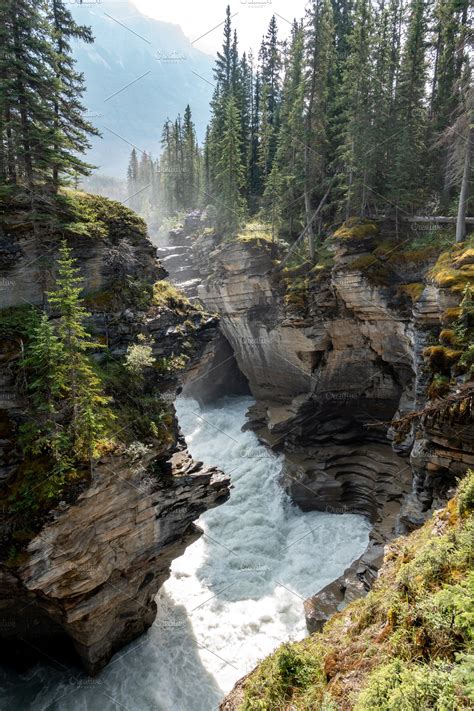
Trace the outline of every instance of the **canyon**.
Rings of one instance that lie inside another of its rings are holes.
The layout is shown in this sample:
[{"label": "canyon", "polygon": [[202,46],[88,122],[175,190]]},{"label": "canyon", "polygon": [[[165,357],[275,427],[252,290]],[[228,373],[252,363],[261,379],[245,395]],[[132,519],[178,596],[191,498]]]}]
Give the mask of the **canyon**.
[{"label": "canyon", "polygon": [[[364,514],[373,523],[368,549],[340,578],[304,602],[308,631],[318,631],[335,611],[369,590],[383,561],[385,545],[396,535],[414,530],[445,503],[458,477],[474,464],[474,427],[472,419],[472,385],[459,375],[459,390],[453,401],[430,403],[428,389],[432,374],[425,354],[462,300],[462,292],[439,284],[429,275],[439,256],[439,249],[409,247],[421,234],[414,229],[391,245],[387,255],[373,255],[377,244],[391,237],[392,225],[356,221],[327,238],[323,263],[314,266],[307,263],[280,272],[281,249],[256,227],[243,237],[228,241],[206,224],[206,215],[190,214],[182,227],[170,232],[170,245],[161,250],[173,280],[219,316],[224,343],[215,342],[206,360],[198,363],[186,386],[194,396],[201,388],[193,386],[193,376],[204,386],[207,369],[219,361],[227,365],[230,379],[235,371],[232,354],[257,403],[249,409],[249,425],[272,450],[285,453],[281,482],[293,501],[303,510]],[[387,275],[380,280],[380,269]]]},{"label": "canyon", "polygon": [[[474,462],[474,428],[472,420],[472,386],[460,373],[457,390],[442,401],[427,397],[432,375],[426,355],[445,323],[447,313],[460,308],[462,293],[439,285],[429,276],[439,254],[395,251],[404,258],[382,262],[390,276],[386,284],[374,277],[375,245],[386,237],[387,226],[355,223],[329,236],[319,262],[281,269],[282,246],[260,236],[259,228],[245,236],[228,239],[213,228],[205,213],[193,212],[170,234],[167,246],[153,247],[140,220],[124,209],[112,221],[102,213],[103,198],[80,198],[94,201],[107,235],[95,240],[73,237],[68,239],[86,282],[84,291],[94,337],[107,346],[111,358],[120,361],[139,337],[150,344],[155,362],[183,360],[178,370],[151,369],[146,378],[146,395],[158,391],[164,414],[160,436],[144,443],[129,437],[119,449],[94,461],[92,471],[43,516],[35,516],[25,544],[17,535],[14,555],[6,545],[0,571],[2,638],[9,646],[3,661],[29,665],[45,652],[80,664],[86,672],[95,676],[120,649],[152,627],[157,613],[156,596],[169,578],[172,565],[201,534],[195,519],[228,500],[233,473],[193,460],[180,433],[173,404],[176,398],[194,398],[204,409],[226,395],[251,398],[245,428],[282,460],[279,482],[298,512],[364,516],[371,524],[368,548],[340,576],[303,600],[307,630],[316,633],[333,614],[370,590],[381,566],[386,546],[396,535],[416,529],[448,499],[456,481]],[[55,280],[51,262],[58,243],[52,238],[48,256],[20,217],[15,224],[5,224],[1,243],[6,312],[11,313],[25,304],[40,305]],[[22,342],[11,325],[2,337],[2,486],[8,490],[22,464],[16,440],[25,405],[17,378]],[[25,528],[21,515],[2,510],[2,541]],[[314,579],[324,579],[322,562],[315,562]],[[305,542],[305,560],[311,559],[311,543]],[[143,410],[134,403],[134,416],[140,420]],[[114,397],[126,400],[130,395],[120,390]],[[100,366],[104,358],[98,350],[94,356]],[[172,289],[166,277],[183,291]]]}]

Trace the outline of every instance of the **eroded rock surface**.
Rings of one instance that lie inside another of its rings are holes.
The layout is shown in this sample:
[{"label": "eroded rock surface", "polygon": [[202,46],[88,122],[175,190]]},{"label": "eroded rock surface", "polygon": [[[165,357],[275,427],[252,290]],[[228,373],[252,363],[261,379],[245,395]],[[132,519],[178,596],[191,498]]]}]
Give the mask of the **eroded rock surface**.
[{"label": "eroded rock surface", "polygon": [[[24,514],[4,508],[0,509],[0,656],[3,662],[27,663],[53,657],[79,662],[90,674],[98,673],[116,651],[152,626],[156,611],[154,597],[170,573],[170,564],[202,533],[193,522],[205,511],[227,500],[230,484],[227,475],[192,460],[180,435],[172,403],[180,386],[179,377],[167,368],[149,368],[142,384],[146,395],[161,398],[164,422],[158,435],[146,441],[134,441],[129,430],[142,415],[138,395],[132,391],[113,393],[137,409],[126,426],[117,424],[118,449],[93,463],[89,476],[64,491],[64,499],[46,513]],[[129,346],[141,338],[151,345],[156,364],[169,363],[184,353],[192,370],[217,332],[218,319],[187,306],[177,309],[170,305],[157,306],[151,298],[152,285],[166,275],[138,217],[113,203],[114,220],[101,222],[102,237],[70,237],[69,243],[85,282],[86,303],[91,315],[88,326],[96,339],[108,349],[92,353],[99,364],[105,358],[121,362]],[[0,290],[0,310],[43,304],[46,291],[54,286],[54,260],[59,244],[52,238],[48,244],[40,244],[19,216],[13,216],[0,236],[0,275],[7,288]],[[0,336],[0,496],[15,483],[23,461],[18,442],[18,428],[28,415],[18,372],[23,343],[12,330]]]},{"label": "eroded rock surface", "polygon": [[[461,296],[432,285],[426,275],[436,256],[391,271],[387,283],[379,283],[353,264],[356,258],[372,262],[373,236],[357,240],[331,239],[334,256],[332,265],[311,271],[298,268],[286,273],[277,271],[278,248],[265,240],[226,240],[205,232],[194,244],[193,253],[204,280],[197,293],[208,309],[220,315],[222,329],[258,403],[249,411],[251,426],[268,445],[285,453],[282,481],[290,496],[302,509],[358,513],[368,516],[374,525],[368,550],[341,578],[305,604],[309,630],[317,629],[339,606],[368,590],[383,560],[384,544],[396,534],[419,525],[444,500],[457,475],[473,462],[473,420],[448,427],[442,419],[435,426],[428,417],[417,418],[402,436],[391,423],[425,408],[430,377],[423,354],[446,309],[458,306]],[[405,290],[407,282],[421,288],[420,297],[412,300]]]}]

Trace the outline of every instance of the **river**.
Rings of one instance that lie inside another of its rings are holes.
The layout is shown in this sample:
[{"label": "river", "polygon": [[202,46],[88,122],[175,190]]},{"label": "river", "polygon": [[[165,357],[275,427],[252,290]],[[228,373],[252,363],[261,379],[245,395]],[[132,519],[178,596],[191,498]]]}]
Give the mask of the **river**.
[{"label": "river", "polygon": [[194,400],[179,398],[176,404],[180,424],[193,456],[209,465],[217,465],[231,476],[233,487],[230,498],[225,504],[203,515],[198,522],[205,534],[173,563],[171,576],[157,596],[158,614],[155,623],[147,633],[116,654],[106,669],[97,678],[89,679],[75,670],[57,665],[39,665],[20,675],[0,669],[1,709],[47,711],[215,711],[224,694],[261,659],[285,640],[302,638],[306,633],[303,610],[303,600],[338,576],[367,546],[370,527],[363,517],[352,514],[337,515],[323,512],[304,513],[294,506],[278,484],[282,460],[260,445],[254,433],[241,431],[247,408],[254,402],[248,396],[224,399],[202,411]]}]

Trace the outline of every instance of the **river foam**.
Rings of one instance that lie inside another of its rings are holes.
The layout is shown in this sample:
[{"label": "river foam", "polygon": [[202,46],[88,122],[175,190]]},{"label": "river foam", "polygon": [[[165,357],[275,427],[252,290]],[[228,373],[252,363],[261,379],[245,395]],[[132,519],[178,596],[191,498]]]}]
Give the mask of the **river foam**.
[{"label": "river foam", "polygon": [[253,402],[250,398],[227,398],[202,411],[194,400],[178,399],[177,406],[179,420],[192,455],[206,464],[219,466],[231,476],[233,487],[230,499],[223,505],[203,515],[199,521],[205,535],[173,563],[171,576],[157,596],[158,617],[148,633],[119,652],[97,678],[90,680],[68,669],[37,666],[24,676],[1,672],[2,708],[59,711],[109,711],[120,709],[131,711],[214,711],[222,697],[242,675],[285,640],[302,638],[306,634],[302,601],[338,576],[367,546],[370,527],[365,519],[357,515],[314,512],[304,513],[294,506],[278,484],[282,461],[263,447],[252,432],[241,432],[246,410]]}]

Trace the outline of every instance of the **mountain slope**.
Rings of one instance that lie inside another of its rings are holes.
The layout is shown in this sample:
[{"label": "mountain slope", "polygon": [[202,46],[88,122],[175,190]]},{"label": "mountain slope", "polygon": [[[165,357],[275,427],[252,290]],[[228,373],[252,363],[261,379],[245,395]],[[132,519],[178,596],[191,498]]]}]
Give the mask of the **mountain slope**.
[{"label": "mountain slope", "polygon": [[162,125],[168,117],[173,120],[179,112],[183,113],[186,103],[190,104],[200,140],[202,139],[208,118],[209,101],[212,91],[212,70],[213,58],[198,50],[185,36],[179,26],[157,21],[140,14],[130,1],[81,4],[71,5],[75,21],[91,26],[96,41],[91,46],[79,41],[73,48],[79,70],[84,73],[87,89],[84,99],[89,119],[102,131],[102,138],[93,139],[93,147],[87,159],[100,168],[101,173],[122,177],[125,173],[132,144],[141,150],[159,154]]}]

